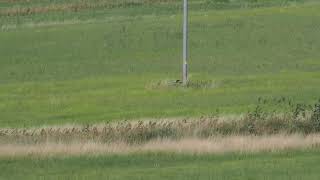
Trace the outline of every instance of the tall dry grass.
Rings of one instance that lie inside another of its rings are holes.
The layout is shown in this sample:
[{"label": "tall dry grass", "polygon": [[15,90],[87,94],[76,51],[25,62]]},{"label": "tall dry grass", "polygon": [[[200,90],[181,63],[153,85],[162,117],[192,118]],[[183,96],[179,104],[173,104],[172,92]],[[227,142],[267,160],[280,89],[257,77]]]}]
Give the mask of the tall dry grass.
[{"label": "tall dry grass", "polygon": [[319,129],[315,129],[315,125],[312,114],[303,118],[292,118],[291,116],[283,115],[272,116],[260,118],[244,115],[242,116],[214,117],[204,117],[197,119],[170,119],[158,120],[121,122],[104,124],[90,125],[83,125],[51,126],[39,128],[0,128],[0,142],[12,141],[33,143],[36,142],[45,142],[49,141],[54,142],[69,142],[81,140],[85,141],[92,140],[98,142],[108,143],[118,141],[135,144],[143,143],[155,139],[171,139],[194,138],[211,138],[216,136],[239,135],[259,135],[292,134],[296,133],[303,134],[319,133]]},{"label": "tall dry grass", "polygon": [[245,115],[240,116],[210,117],[203,117],[196,119],[188,119],[184,118],[156,120],[122,121],[113,123],[90,125],[75,125],[53,126],[30,128],[0,128],[0,155],[25,155],[29,154],[50,155],[63,154],[67,155],[90,154],[119,153],[143,152],[150,151],[171,152],[194,153],[213,153],[236,152],[251,152],[306,148],[318,147],[320,142],[320,103],[316,103],[313,108],[307,109],[300,105],[295,108],[291,113],[271,115],[264,112],[258,107],[253,111]]},{"label": "tall dry grass", "polygon": [[85,155],[119,154],[139,153],[148,152],[167,152],[180,153],[203,154],[217,154],[235,152],[250,153],[266,151],[274,151],[298,149],[306,149],[318,147],[320,144],[320,134],[314,134],[305,136],[296,134],[294,135],[280,135],[258,136],[233,136],[209,138],[205,139],[193,138],[186,138],[178,140],[160,139],[147,142],[143,144],[129,144],[122,142],[105,143],[93,142],[89,142],[55,143],[51,142],[36,144],[18,144],[10,143],[0,145],[0,156],[25,156],[29,155],[44,156],[53,156],[58,155],[62,156]]}]

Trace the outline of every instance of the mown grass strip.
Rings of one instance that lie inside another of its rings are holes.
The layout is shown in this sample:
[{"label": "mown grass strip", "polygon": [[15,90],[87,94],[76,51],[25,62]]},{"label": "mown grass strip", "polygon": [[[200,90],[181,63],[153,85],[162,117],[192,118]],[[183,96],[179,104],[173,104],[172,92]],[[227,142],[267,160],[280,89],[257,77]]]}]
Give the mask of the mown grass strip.
[{"label": "mown grass strip", "polygon": [[237,153],[231,153],[220,155],[210,155],[206,154],[198,155],[192,155],[172,153],[145,153],[125,155],[78,156],[74,157],[36,157],[32,156],[26,157],[1,157],[0,162],[1,173],[0,178],[7,179],[51,179],[115,179],[120,180],[124,179],[143,180],[155,179],[184,180],[188,179],[197,180],[222,179],[235,179],[239,180],[256,179],[289,180],[296,180],[300,179],[309,180],[317,180],[320,169],[318,165],[319,161],[319,150],[314,149],[312,150],[287,151],[281,152],[252,154],[248,153],[241,154]]}]

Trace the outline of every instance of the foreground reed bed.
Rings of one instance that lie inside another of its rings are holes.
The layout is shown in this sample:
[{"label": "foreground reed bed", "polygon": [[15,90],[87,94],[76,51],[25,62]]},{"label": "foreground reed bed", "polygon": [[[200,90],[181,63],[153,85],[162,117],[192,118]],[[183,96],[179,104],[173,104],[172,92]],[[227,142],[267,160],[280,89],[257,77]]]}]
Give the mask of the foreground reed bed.
[{"label": "foreground reed bed", "polygon": [[32,128],[0,128],[0,142],[19,142],[26,143],[55,142],[92,141],[104,143],[117,142],[123,142],[133,144],[138,144],[150,141],[156,139],[172,139],[174,140],[186,138],[210,138],[218,136],[245,135],[252,135],[256,136],[282,134],[302,134],[307,135],[319,132],[317,121],[312,113],[308,115],[293,117],[289,115],[262,116],[258,114],[252,114],[241,116],[215,117],[202,117],[198,119],[188,119],[182,118],[173,119],[134,121],[125,121],[105,124],[52,126]]},{"label": "foreground reed bed", "polygon": [[305,136],[294,134],[296,135],[281,135],[259,136],[236,136],[218,137],[205,139],[193,138],[186,138],[178,140],[168,140],[170,139],[154,140],[141,144],[129,144],[122,142],[105,143],[91,142],[55,143],[51,142],[35,144],[2,144],[0,147],[0,156],[24,156],[28,155],[45,156],[52,156],[57,155],[61,156],[84,155],[120,154],[140,153],[151,152],[163,152],[195,154],[219,154],[235,152],[240,153],[270,152],[285,150],[306,149],[315,148],[320,145],[320,134],[314,134]]},{"label": "foreground reed bed", "polygon": [[167,119],[131,121],[121,121],[112,123],[87,125],[75,125],[53,126],[30,128],[0,128],[0,155],[52,154],[90,154],[113,153],[126,153],[150,151],[171,151],[176,152],[199,153],[248,152],[281,150],[285,149],[306,148],[318,147],[320,140],[320,104],[319,102],[311,106],[307,106],[299,104],[292,107],[292,111],[285,114],[271,114],[264,111],[260,104],[251,112],[241,116],[217,116],[211,117]]}]

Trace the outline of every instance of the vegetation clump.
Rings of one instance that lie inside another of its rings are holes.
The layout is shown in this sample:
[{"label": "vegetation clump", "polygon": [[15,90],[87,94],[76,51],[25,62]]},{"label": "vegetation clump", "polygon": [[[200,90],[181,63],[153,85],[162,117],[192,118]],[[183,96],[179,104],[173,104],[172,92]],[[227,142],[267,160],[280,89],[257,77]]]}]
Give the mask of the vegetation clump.
[{"label": "vegetation clump", "polygon": [[215,82],[211,80],[192,80],[188,81],[186,85],[183,85],[182,81],[180,80],[160,80],[158,81],[154,81],[148,84],[146,87],[148,89],[154,90],[159,89],[171,89],[180,88],[199,89],[204,89],[213,88],[217,86]]},{"label": "vegetation clump", "polygon": [[[241,116],[228,116],[224,117],[220,116],[204,116],[197,119],[187,118],[158,120],[142,121],[124,121],[120,122],[94,125],[55,127],[51,127],[22,129],[16,128],[0,129],[0,141],[7,141],[32,142],[59,141],[70,142],[76,140],[85,141],[92,140],[105,143],[119,141],[129,143],[142,143],[157,139],[171,139],[194,138],[208,138],[216,136],[243,135],[256,135],[254,136],[281,134],[292,134],[296,133],[303,134],[310,134],[320,132],[320,100],[312,106],[299,104],[291,105],[291,111],[284,114],[273,112],[266,108],[268,103],[265,100],[259,101],[260,103],[251,111]],[[278,103],[291,102],[286,100],[282,100]]]}]

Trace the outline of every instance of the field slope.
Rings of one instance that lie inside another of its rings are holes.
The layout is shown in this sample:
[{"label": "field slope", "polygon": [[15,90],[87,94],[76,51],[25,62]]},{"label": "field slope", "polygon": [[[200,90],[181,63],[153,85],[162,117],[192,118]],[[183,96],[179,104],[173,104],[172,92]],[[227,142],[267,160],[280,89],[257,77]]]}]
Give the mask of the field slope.
[{"label": "field slope", "polygon": [[[54,4],[47,2],[32,1],[23,4],[6,2],[1,2],[0,31],[0,126],[12,127],[33,126],[48,124],[83,123],[93,123],[124,119],[150,118],[223,114],[238,114],[246,112],[254,107],[259,97],[273,99],[287,98],[295,102],[312,103],[319,97],[320,69],[320,38],[319,34],[320,24],[320,4],[316,2],[310,3],[277,3],[253,5],[249,3],[242,5],[216,5],[202,1],[190,1],[190,77],[194,85],[189,88],[180,88],[170,87],[170,82],[180,78],[181,60],[181,10],[179,2],[175,1],[157,4],[124,4],[117,6],[102,5],[95,7],[87,5],[74,10],[74,5]],[[64,3],[76,3],[76,0]],[[34,10],[42,8],[47,11]],[[203,81],[206,86],[202,87]]]},{"label": "field slope", "polygon": [[[170,179],[178,180],[221,179],[247,180],[251,179],[312,180],[319,179],[320,105],[320,35],[320,3],[314,0],[190,0],[190,82],[186,88],[173,83],[181,78],[182,11],[180,0],[67,0],[60,1],[44,0],[0,0],[0,180],[5,179]],[[118,120],[134,120],[124,122]]]}]

